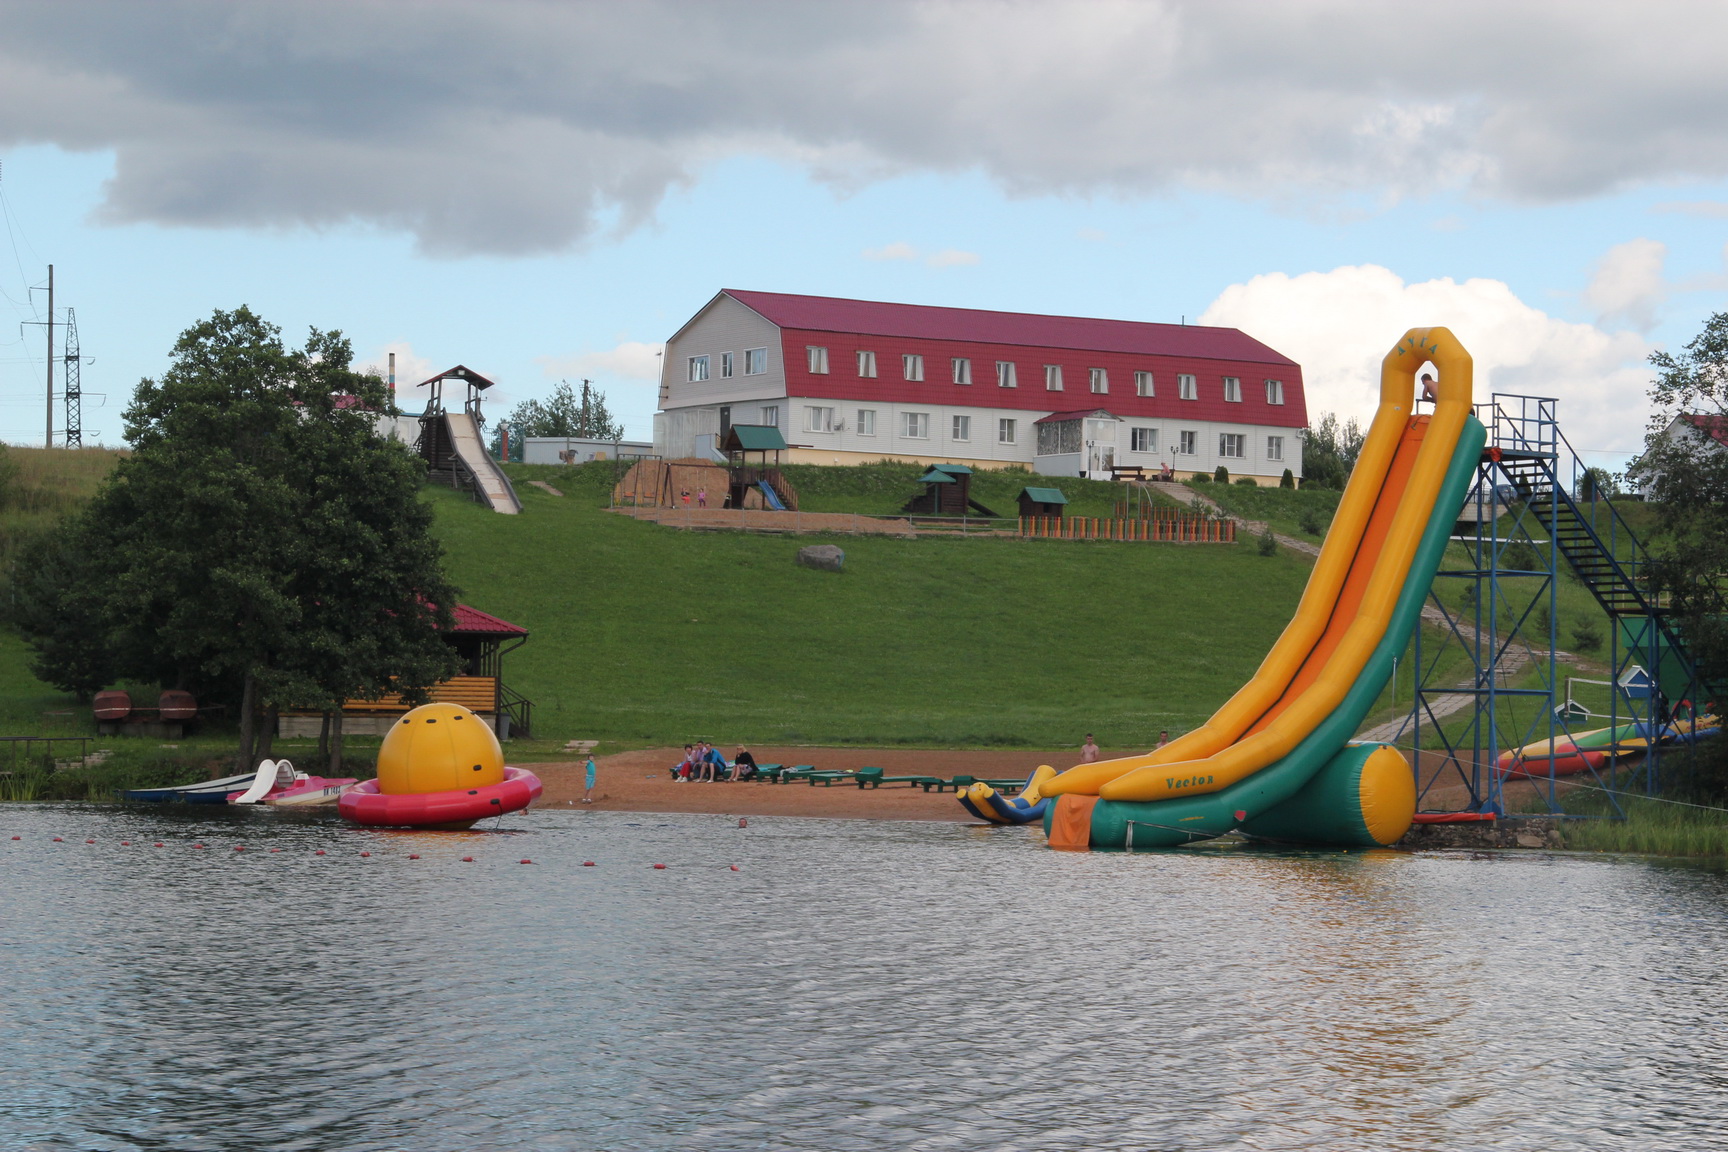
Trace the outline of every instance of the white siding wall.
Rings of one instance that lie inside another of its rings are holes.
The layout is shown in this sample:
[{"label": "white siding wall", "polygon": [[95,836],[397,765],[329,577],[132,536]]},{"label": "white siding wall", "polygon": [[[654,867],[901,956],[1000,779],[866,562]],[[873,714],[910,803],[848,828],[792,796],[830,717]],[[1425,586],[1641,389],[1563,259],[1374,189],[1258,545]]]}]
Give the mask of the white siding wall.
[{"label": "white siding wall", "polygon": [[[1176,473],[1212,472],[1222,462],[1233,476],[1254,475],[1276,478],[1288,467],[1298,479],[1302,476],[1300,430],[1194,420],[1129,418],[1122,420],[1116,458],[1118,463],[1152,468],[1169,462]],[[1245,436],[1245,453],[1241,459],[1225,459],[1218,455],[1220,433],[1237,433]],[[1151,428],[1156,430],[1157,450],[1153,452],[1133,452],[1131,448],[1133,428]],[[1183,430],[1197,433],[1197,453],[1193,455],[1172,455],[1180,446],[1180,434]],[[1272,435],[1283,439],[1283,460],[1273,460],[1267,456],[1267,441]]]},{"label": "white siding wall", "polygon": [[[708,405],[784,397],[786,380],[778,328],[729,296],[720,296],[666,346],[663,370],[665,389],[661,407],[668,410],[698,405]],[[744,376],[744,351],[765,346],[767,350],[767,372]],[[690,357],[709,356],[709,379],[692,383],[688,378]],[[733,352],[735,375],[729,379],[721,377],[722,353]]]},{"label": "white siding wall", "polygon": [[[870,456],[913,456],[1031,464],[1035,448],[1034,421],[1044,414],[1036,411],[933,404],[899,404],[886,402],[793,397],[784,402],[790,418],[783,418],[782,430],[789,443],[808,447],[813,454],[826,450]],[[832,408],[839,430],[828,432],[810,430],[810,408]],[[906,413],[926,415],[929,436],[915,439],[904,435]],[[999,442],[999,420],[1015,420],[1016,439],[1012,445]],[[953,416],[964,415],[970,420],[969,438],[960,441],[953,436]],[[859,430],[859,410],[875,412],[875,435],[866,435]]]}]

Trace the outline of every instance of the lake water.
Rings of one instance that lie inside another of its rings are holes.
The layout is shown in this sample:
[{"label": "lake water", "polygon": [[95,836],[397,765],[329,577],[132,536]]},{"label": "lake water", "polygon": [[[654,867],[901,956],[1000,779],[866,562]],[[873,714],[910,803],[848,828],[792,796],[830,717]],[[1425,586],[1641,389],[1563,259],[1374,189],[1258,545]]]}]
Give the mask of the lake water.
[{"label": "lake water", "polygon": [[1143,855],[1050,853],[1034,831],[933,824],[756,819],[551,811],[506,818],[509,833],[380,833],[282,813],[5,805],[0,807],[0,1140],[5,1149],[816,1150],[1130,1149],[1563,1150],[1728,1148],[1728,880],[1708,869],[1640,860],[1504,853],[1271,853],[1238,848]]}]

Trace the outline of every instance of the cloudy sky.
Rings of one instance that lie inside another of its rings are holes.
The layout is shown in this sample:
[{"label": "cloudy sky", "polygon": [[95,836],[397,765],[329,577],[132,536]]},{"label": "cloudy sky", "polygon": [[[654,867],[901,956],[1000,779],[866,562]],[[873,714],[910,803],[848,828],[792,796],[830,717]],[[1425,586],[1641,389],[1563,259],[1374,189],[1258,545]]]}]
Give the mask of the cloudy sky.
[{"label": "cloudy sky", "polygon": [[1609,464],[1639,445],[1650,350],[1683,345],[1728,296],[1728,8],[1718,3],[1372,2],[815,2],[157,3],[0,2],[0,294],[11,320],[0,331],[0,438],[41,442],[42,332],[44,266],[56,264],[57,311],[75,308],[85,353],[86,438],[119,441],[119,411],[139,377],[160,372],[175,334],[215,308],[250,304],[297,339],[308,325],[345,330],[366,363],[396,351],[404,380],[462,361],[500,381],[503,406],[582,376],[602,384],[633,435],[649,435],[658,344],[720,287],[1241,327],[1305,364],[1312,411],[1368,412],[1378,358],[1409,325],[1449,324],[1472,351],[1488,387],[1557,397],[1572,442]]}]

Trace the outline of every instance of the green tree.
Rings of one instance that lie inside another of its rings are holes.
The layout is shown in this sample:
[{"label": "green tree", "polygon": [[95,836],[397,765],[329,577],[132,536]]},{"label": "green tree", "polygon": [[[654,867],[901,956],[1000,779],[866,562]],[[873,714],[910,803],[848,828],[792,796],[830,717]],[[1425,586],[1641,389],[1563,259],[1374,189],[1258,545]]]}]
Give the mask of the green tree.
[{"label": "green tree", "polygon": [[1324,413],[1317,425],[1312,425],[1301,434],[1304,470],[1302,485],[1306,487],[1342,489],[1347,482],[1363,444],[1364,434],[1354,417],[1341,425],[1335,413]]},{"label": "green tree", "polygon": [[[403,446],[378,435],[373,418],[388,402],[376,379],[351,371],[351,348],[341,334],[312,331],[303,349],[284,348],[279,331],[245,308],[216,314],[182,334],[161,380],[142,380],[124,419],[132,450],[66,534],[78,555],[21,590],[19,620],[43,673],[53,683],[87,685],[98,670],[128,678],[164,681],[238,698],[241,725],[239,763],[247,768],[269,744],[270,721],[282,707],[330,708],[336,701],[396,690],[415,695],[454,670],[454,656],[439,634],[457,594],[441,573],[439,548],[430,534],[430,512],[418,497],[424,467]],[[72,644],[66,623],[81,619],[94,640]]]},{"label": "green tree", "polygon": [[1700,674],[1719,691],[1728,686],[1728,506],[1728,448],[1721,439],[1728,430],[1728,312],[1710,317],[1701,333],[1678,355],[1659,350],[1649,360],[1659,372],[1648,393],[1655,409],[1645,447],[1630,474],[1657,512],[1649,543],[1654,561],[1649,572],[1656,587],[1666,594],[1673,619],[1697,663]]},{"label": "green tree", "polygon": [[519,403],[493,430],[491,450],[495,456],[502,456],[502,429],[506,424],[510,430],[512,460],[522,460],[520,444],[525,437],[561,437],[606,440],[622,440],[624,433],[623,426],[610,413],[602,392],[584,378],[579,394],[568,382],[562,380],[545,401],[532,399]]}]

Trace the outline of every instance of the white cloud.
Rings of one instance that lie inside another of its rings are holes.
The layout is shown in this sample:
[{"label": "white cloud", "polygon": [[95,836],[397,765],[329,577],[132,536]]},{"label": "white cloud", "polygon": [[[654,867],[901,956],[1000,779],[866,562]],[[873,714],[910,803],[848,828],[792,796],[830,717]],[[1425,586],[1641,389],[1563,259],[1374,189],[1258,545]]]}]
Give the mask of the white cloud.
[{"label": "white cloud", "polygon": [[932,267],[948,267],[976,265],[980,263],[980,256],[976,253],[949,248],[936,252],[927,258],[926,264]]},{"label": "white cloud", "polygon": [[590,378],[602,381],[621,380],[635,384],[658,384],[662,344],[625,341],[608,350],[584,353],[569,357],[537,356],[536,361],[548,378]]},{"label": "white cloud", "polygon": [[916,261],[919,257],[919,252],[914,246],[902,241],[896,241],[879,248],[867,249],[862,252],[863,258],[873,261]]},{"label": "white cloud", "polygon": [[975,0],[885,0],[853,5],[726,0],[592,0],[403,4],[386,0],[84,3],[70,19],[63,4],[0,0],[0,144],[24,140],[116,155],[101,219],[219,227],[329,227],[357,223],[412,233],[430,254],[533,253],[567,247],[647,220],[669,188],[694,180],[706,165],[736,154],[774,155],[844,187],[907,171],[980,172],[1013,194],[1141,194],[1179,186],[1263,197],[1399,196],[1457,184],[1483,195],[1542,200],[1585,197],[1644,182],[1728,176],[1727,5],[1463,3],[1418,26],[1377,0],[1107,0],[1061,5]]},{"label": "white cloud", "polygon": [[1495,391],[1555,397],[1561,429],[1578,450],[1639,450],[1645,425],[1648,346],[1640,336],[1557,319],[1521,301],[1504,282],[1480,278],[1457,282],[1447,278],[1409,284],[1383,266],[1360,265],[1298,275],[1266,274],[1225,289],[1200,317],[1201,324],[1237,327],[1302,364],[1310,420],[1328,410],[1367,421],[1377,404],[1380,361],[1409,327],[1448,327],[1474,357],[1474,392],[1480,403]]},{"label": "white cloud", "polygon": [[1655,310],[1667,295],[1668,288],[1662,273],[1668,249],[1659,241],[1641,238],[1617,245],[1609,250],[1598,263],[1584,295],[1585,302],[1595,310],[1600,324],[1627,322],[1642,332],[1647,332],[1656,324]]}]

